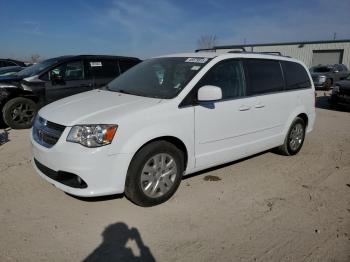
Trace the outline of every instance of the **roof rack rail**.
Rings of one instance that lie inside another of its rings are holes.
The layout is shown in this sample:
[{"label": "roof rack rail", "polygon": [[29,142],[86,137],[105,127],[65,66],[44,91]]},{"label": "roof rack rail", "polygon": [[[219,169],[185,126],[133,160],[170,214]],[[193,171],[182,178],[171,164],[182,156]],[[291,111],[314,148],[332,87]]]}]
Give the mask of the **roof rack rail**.
[{"label": "roof rack rail", "polygon": [[269,54],[283,56],[281,53],[282,52],[276,51],[270,51],[272,52],[268,51],[264,51],[260,52],[257,53],[260,53],[265,54]]},{"label": "roof rack rail", "polygon": [[[207,48],[199,49],[195,50],[195,52],[200,52],[207,51],[216,52],[217,50],[224,49],[228,49],[226,48],[222,48],[213,46],[215,47],[211,48]],[[242,49],[240,50],[235,51],[233,50],[228,52],[246,52],[246,49],[243,47],[238,47],[233,49]]]},{"label": "roof rack rail", "polygon": [[[268,54],[273,55],[286,57],[290,58],[290,56],[283,55],[281,52],[277,51],[268,51],[254,52],[246,51],[246,50],[243,46],[241,47],[235,47],[231,49],[241,49],[239,50],[231,50],[226,53],[239,53],[256,54]],[[218,50],[226,49],[226,50],[231,48],[215,46],[213,48],[209,48],[199,49],[195,50],[195,52],[202,52],[204,51],[215,52]]]}]

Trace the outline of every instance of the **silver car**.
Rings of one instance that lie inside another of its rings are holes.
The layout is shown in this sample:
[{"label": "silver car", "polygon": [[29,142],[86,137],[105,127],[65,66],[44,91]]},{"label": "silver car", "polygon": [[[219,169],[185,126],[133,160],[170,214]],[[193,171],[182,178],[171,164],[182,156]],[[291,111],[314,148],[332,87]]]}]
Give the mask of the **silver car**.
[{"label": "silver car", "polygon": [[324,89],[328,90],[332,87],[334,83],[348,76],[350,73],[348,69],[345,65],[341,64],[335,64],[333,65],[321,65],[313,67],[310,70],[313,81],[316,89]]}]

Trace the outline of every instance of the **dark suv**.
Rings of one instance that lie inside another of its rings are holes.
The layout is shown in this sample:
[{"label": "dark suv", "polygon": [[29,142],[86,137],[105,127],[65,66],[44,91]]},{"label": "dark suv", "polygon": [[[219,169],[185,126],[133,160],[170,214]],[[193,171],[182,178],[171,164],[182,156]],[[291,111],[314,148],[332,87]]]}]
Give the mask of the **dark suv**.
[{"label": "dark suv", "polygon": [[330,102],[332,106],[335,106],[339,104],[345,104],[350,105],[350,75],[347,76],[347,77],[340,81],[336,82],[332,91],[331,97],[330,98]]},{"label": "dark suv", "polygon": [[316,89],[324,89],[329,90],[332,85],[336,82],[346,77],[350,73],[348,69],[345,65],[341,64],[335,64],[333,65],[321,65],[313,67],[310,70],[314,84]]},{"label": "dark suv", "polygon": [[137,58],[114,56],[88,55],[81,55],[77,56],[65,56],[49,59],[29,67],[15,74],[8,77],[0,77],[0,108],[4,122],[12,128],[16,129],[27,128],[31,127],[34,117],[39,108],[49,103],[68,96],[79,93],[102,87],[127,70],[141,61]]}]

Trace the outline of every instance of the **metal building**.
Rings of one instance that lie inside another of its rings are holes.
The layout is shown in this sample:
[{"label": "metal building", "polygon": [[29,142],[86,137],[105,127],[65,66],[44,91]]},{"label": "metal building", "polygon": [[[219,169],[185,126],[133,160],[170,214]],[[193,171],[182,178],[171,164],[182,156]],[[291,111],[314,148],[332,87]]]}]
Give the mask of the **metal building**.
[{"label": "metal building", "polygon": [[332,64],[341,63],[346,65],[350,70],[350,39],[345,39],[343,40],[317,41],[295,42],[275,43],[257,44],[237,45],[217,46],[213,48],[220,52],[226,52],[232,50],[236,50],[243,47],[248,51],[257,52],[279,52],[283,55],[289,56],[295,58],[304,62],[307,67],[311,67],[315,65],[324,64]]}]

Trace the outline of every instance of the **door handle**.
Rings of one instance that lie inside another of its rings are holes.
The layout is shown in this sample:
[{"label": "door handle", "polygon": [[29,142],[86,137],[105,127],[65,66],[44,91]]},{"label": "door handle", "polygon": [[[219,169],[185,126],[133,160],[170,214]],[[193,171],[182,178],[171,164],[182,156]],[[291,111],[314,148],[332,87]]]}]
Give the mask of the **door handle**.
[{"label": "door handle", "polygon": [[243,105],[239,107],[239,111],[246,111],[251,109],[251,107],[249,106]]},{"label": "door handle", "polygon": [[263,104],[258,104],[254,106],[256,107],[254,108],[262,108],[266,106]]}]

